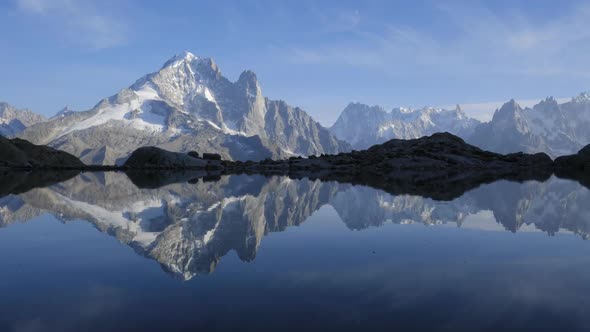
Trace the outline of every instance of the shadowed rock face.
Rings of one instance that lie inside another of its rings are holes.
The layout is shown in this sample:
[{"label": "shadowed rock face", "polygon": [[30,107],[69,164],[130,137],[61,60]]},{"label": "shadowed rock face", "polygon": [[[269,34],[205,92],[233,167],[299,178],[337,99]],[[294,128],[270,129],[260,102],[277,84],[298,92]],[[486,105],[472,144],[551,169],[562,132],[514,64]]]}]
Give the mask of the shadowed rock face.
[{"label": "shadowed rock face", "polygon": [[[253,260],[264,237],[271,232],[279,232],[302,223],[324,205],[331,205],[348,228],[359,230],[389,222],[434,224],[447,223],[466,224],[469,215],[489,211],[501,228],[515,232],[528,224],[551,235],[566,228],[586,239],[590,233],[590,217],[582,207],[590,205],[590,190],[572,181],[552,178],[544,182],[533,181],[515,182],[505,180],[471,187],[461,194],[455,192],[452,199],[442,194],[429,194],[419,188],[397,187],[394,194],[369,187],[336,182],[307,179],[294,179],[282,176],[241,175],[221,176],[215,181],[204,181],[202,171],[163,172],[158,182],[149,182],[150,188],[139,188],[122,173],[84,173],[59,184],[43,188],[15,187],[14,193],[21,193],[0,198],[0,225],[7,225],[49,212],[62,221],[81,219],[90,222],[100,231],[115,237],[122,243],[130,246],[139,254],[158,261],[166,271],[175,277],[186,280],[201,274],[211,273],[223,257],[233,249],[244,262]],[[149,174],[135,179],[140,186],[145,185]],[[450,200],[444,201],[436,199],[437,195]]]},{"label": "shadowed rock face", "polygon": [[558,157],[555,161],[555,168],[563,170],[570,170],[578,172],[590,171],[590,145],[587,145],[578,152],[577,154]]},{"label": "shadowed rock face", "polygon": [[587,145],[576,154],[558,157],[554,162],[555,172],[557,176],[570,179],[577,180],[585,186],[590,188],[590,145]]},{"label": "shadowed rock face", "polygon": [[10,140],[0,136],[0,154],[2,157],[0,160],[0,167],[11,168],[79,168],[84,167],[84,164],[76,157],[68,153],[45,146],[35,145],[27,141],[16,138]]}]

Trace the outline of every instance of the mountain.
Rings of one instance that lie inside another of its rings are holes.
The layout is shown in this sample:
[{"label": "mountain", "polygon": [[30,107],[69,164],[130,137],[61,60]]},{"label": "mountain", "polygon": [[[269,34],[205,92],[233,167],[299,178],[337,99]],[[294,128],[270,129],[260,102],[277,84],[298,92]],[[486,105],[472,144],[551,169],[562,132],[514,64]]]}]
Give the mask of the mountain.
[{"label": "mountain", "polygon": [[19,134],[28,127],[41,122],[45,121],[45,118],[26,109],[18,109],[4,102],[0,102],[0,136],[11,137]]},{"label": "mountain", "polygon": [[501,153],[524,152],[530,153],[537,152],[544,152],[553,157],[575,153],[590,142],[590,133],[587,129],[590,125],[590,94],[583,93],[560,105],[553,97],[549,97],[530,108],[523,108],[513,100],[506,103],[500,108],[496,110],[491,121],[479,125],[471,136],[465,140],[482,148]]},{"label": "mountain", "polygon": [[68,112],[27,129],[22,133],[22,137],[37,144],[46,144],[77,155],[86,163],[101,164],[122,163],[131,152],[141,146],[155,146],[173,151],[184,152],[191,151],[220,153],[224,159],[243,160],[260,160],[268,157],[282,158],[294,155],[309,155],[340,152],[350,149],[348,144],[338,140],[300,108],[290,106],[282,101],[275,101],[264,97],[255,74],[250,71],[244,71],[236,82],[232,82],[223,76],[213,59],[199,57],[187,52],[169,59],[159,71],[146,75],[115,95],[101,101],[90,110],[81,112]]},{"label": "mountain", "polygon": [[359,103],[350,103],[343,111],[329,131],[337,137],[349,143],[356,149],[366,149],[373,145],[383,143],[391,139],[411,139],[429,135],[438,132],[448,132],[463,137],[467,137],[471,135],[475,127],[479,124],[477,120],[467,117],[458,105],[454,110],[426,107],[422,109],[395,108],[389,112],[379,106],[370,106]]}]

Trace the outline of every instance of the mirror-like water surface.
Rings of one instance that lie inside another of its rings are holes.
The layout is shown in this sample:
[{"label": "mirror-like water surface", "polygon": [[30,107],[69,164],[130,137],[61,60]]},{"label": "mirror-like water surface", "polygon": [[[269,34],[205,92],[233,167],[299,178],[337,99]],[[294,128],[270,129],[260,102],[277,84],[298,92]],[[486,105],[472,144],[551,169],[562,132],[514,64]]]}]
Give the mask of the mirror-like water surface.
[{"label": "mirror-like water surface", "polygon": [[152,189],[139,189],[122,173],[87,173],[50,186],[0,198],[0,331],[23,331],[212,330],[404,330],[583,330],[590,327],[587,317],[590,306],[590,242],[590,190],[574,181],[552,178],[545,182],[530,181],[522,183],[500,181],[480,186],[449,202],[409,195],[393,195],[377,189],[343,183],[244,175],[226,176],[210,181],[175,183]]}]

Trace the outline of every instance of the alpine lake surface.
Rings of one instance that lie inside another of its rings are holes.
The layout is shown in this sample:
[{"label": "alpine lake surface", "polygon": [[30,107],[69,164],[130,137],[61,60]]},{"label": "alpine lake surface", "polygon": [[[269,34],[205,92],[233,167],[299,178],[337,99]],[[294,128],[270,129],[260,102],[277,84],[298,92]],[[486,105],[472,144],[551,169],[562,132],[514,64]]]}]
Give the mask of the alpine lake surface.
[{"label": "alpine lake surface", "polygon": [[395,331],[566,331],[590,329],[590,189],[575,181],[552,177],[545,181],[512,182],[505,180],[484,184],[444,201],[411,194],[394,195],[370,187],[337,182],[258,175],[232,175],[217,177],[180,177],[150,185],[139,185],[124,173],[110,172],[102,173],[82,173],[64,181],[0,196],[0,331]]}]

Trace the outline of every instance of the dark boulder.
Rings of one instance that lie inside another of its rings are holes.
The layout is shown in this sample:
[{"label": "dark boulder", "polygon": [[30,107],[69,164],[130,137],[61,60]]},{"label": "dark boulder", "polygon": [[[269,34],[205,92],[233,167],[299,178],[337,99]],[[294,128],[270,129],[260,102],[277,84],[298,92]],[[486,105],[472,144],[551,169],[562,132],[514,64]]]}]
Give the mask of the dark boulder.
[{"label": "dark boulder", "polygon": [[202,168],[209,167],[208,163],[204,160],[191,157],[183,153],[172,152],[156,147],[143,147],[134,151],[124,165],[124,167],[132,169],[177,169]]},{"label": "dark boulder", "polygon": [[187,153],[187,155],[193,158],[200,158],[199,153],[195,151],[191,151]]},{"label": "dark boulder", "polygon": [[582,171],[586,171],[590,170],[590,145],[588,145],[583,148],[576,154],[563,156],[556,158],[555,163],[555,168],[569,170],[578,172]]},{"label": "dark boulder", "polygon": [[203,159],[208,160],[221,160],[221,155],[214,153],[203,153]]},{"label": "dark boulder", "polygon": [[46,146],[33,144],[25,140],[15,138],[10,140],[0,136],[0,167],[13,168],[42,168],[65,169],[78,169],[86,166],[78,158],[66,152],[62,151]]}]

